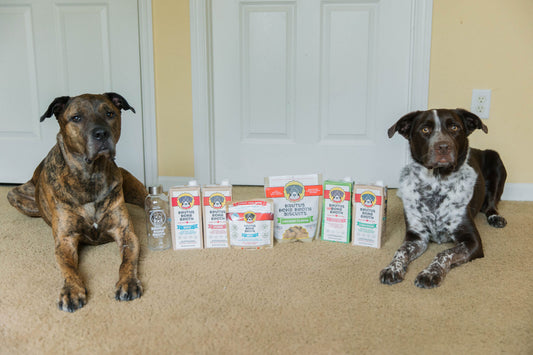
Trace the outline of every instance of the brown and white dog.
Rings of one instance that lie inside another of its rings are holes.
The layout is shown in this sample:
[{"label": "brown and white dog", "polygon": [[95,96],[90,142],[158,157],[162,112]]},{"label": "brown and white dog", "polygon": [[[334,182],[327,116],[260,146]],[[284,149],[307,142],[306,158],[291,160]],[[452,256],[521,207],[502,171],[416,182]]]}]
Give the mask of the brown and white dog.
[{"label": "brown and white dog", "polygon": [[31,217],[41,217],[51,226],[54,238],[56,259],[62,273],[64,284],[59,296],[58,306],[61,310],[72,312],[84,306],[87,301],[87,291],[78,269],[78,244],[83,243],[96,245],[112,241],[117,242],[122,258],[115,293],[116,300],[124,301],[142,297],[142,287],[137,275],[140,245],[124,202],[136,204],[142,207],[147,193],[142,183],[124,169],[118,168],[114,161],[116,145],[121,134],[121,110],[134,110],[121,95],[114,93],[105,93],[101,95],[86,94],[74,97],[63,96],[54,99],[40,120],[56,115],[60,130],[57,136],[57,143],[37,167],[30,181],[11,190],[7,196],[10,203],[21,212]]},{"label": "brown and white dog", "polygon": [[451,268],[483,256],[483,249],[479,233],[474,223],[474,218],[479,211],[483,212],[491,226],[501,228],[508,222],[497,211],[497,205],[502,195],[507,172],[497,152],[490,150],[483,151],[469,147],[468,137],[475,129],[480,129],[487,133],[487,128],[475,114],[462,109],[440,109],[413,112],[404,116],[387,131],[390,138],[397,132],[408,140],[413,161],[404,168],[401,174],[399,193],[403,202],[406,227],[405,241],[395,254],[391,264],[380,272],[380,282],[391,285],[403,281],[409,263],[424,253],[430,241],[440,243],[454,242],[455,246],[438,254],[429,266],[418,275],[415,281],[416,286],[423,288],[432,288],[440,285]]}]

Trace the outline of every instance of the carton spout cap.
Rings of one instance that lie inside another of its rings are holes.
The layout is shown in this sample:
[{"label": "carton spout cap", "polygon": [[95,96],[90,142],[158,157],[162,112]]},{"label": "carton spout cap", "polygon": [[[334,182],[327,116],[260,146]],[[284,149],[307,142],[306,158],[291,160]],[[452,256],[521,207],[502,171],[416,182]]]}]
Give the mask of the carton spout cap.
[{"label": "carton spout cap", "polygon": [[229,180],[230,179],[223,179],[220,184],[221,185],[225,186],[229,186],[230,185]]},{"label": "carton spout cap", "polygon": [[384,182],[382,180],[378,180],[377,182],[376,180],[376,185],[382,187],[384,187]]},{"label": "carton spout cap", "polygon": [[198,186],[198,182],[195,180],[190,180],[188,184],[188,186]]},{"label": "carton spout cap", "polygon": [[353,182],[353,181],[352,177],[348,176],[346,177],[345,178],[344,176],[343,181],[348,182]]}]

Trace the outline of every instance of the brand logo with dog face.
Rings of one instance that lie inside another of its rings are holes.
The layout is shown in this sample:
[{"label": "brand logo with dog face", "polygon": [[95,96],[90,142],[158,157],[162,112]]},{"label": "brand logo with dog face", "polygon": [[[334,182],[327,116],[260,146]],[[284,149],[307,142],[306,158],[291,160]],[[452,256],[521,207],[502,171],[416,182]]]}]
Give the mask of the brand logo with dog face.
[{"label": "brand logo with dog face", "polygon": [[177,203],[180,209],[189,209],[193,207],[194,205],[194,198],[191,194],[187,193],[182,193],[184,194],[179,195],[177,199]]},{"label": "brand logo with dog face", "polygon": [[157,228],[163,227],[166,223],[167,219],[165,212],[162,210],[155,210],[150,212],[150,221],[152,225],[153,226]]},{"label": "brand logo with dog face", "polygon": [[253,212],[249,211],[244,214],[244,218],[245,222],[250,224],[255,222],[256,218],[256,214]]},{"label": "brand logo with dog face", "polygon": [[344,202],[345,198],[345,192],[342,188],[336,187],[334,188],[332,188],[329,192],[329,198],[332,202],[336,203],[340,203]]},{"label": "brand logo with dog face", "polygon": [[292,202],[297,202],[301,200],[305,195],[305,190],[304,185],[297,181],[292,181],[288,183],[287,183],[284,188],[284,194],[286,199]]},{"label": "brand logo with dog face", "polygon": [[376,203],[377,199],[375,195],[375,194],[370,191],[366,191],[361,194],[361,202],[365,207],[369,208],[373,207]]},{"label": "brand logo with dog face", "polygon": [[209,198],[209,204],[212,208],[216,209],[220,209],[224,207],[225,205],[225,196],[221,193],[213,193]]}]

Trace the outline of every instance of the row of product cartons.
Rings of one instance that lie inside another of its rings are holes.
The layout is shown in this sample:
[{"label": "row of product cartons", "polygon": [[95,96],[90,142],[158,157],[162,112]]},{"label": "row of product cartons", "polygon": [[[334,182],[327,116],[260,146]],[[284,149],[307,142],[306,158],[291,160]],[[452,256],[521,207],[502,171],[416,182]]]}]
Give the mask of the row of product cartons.
[{"label": "row of product cartons", "polygon": [[195,181],[191,181],[187,186],[177,186],[170,188],[169,192],[171,223],[172,245],[175,250],[186,249],[211,248],[223,248],[228,247],[227,234],[226,209],[226,204],[232,201],[232,187],[228,182],[224,181],[219,185],[207,185],[203,187],[198,186]]},{"label": "row of product cartons", "polygon": [[329,180],[324,182],[324,201],[322,225],[321,239],[327,241],[349,243],[356,245],[380,248],[385,227],[387,200],[387,188],[381,183],[373,185],[354,184],[349,178],[342,181],[333,181]]},{"label": "row of product cartons", "polygon": [[387,188],[381,183],[370,185],[354,184],[351,178],[346,178],[342,181],[326,180],[323,184],[320,173],[319,174],[293,175],[267,177],[265,181],[265,193],[267,198],[272,198],[274,202],[275,231],[274,235],[277,242],[303,241],[311,241],[320,234],[322,240],[380,248],[382,236],[384,232],[386,216]]},{"label": "row of product cartons", "polygon": [[354,185],[352,181],[334,181],[328,180],[322,183],[321,174],[269,176],[265,180],[265,191],[266,199],[232,202],[232,186],[226,181],[219,185],[208,185],[201,187],[192,181],[186,186],[172,187],[169,191],[172,243],[174,249],[223,248],[231,247],[256,249],[273,246],[274,239],[278,242],[311,241],[320,235],[322,240],[354,244],[379,248],[385,224],[387,193],[386,187],[375,185]]},{"label": "row of product cartons", "polygon": [[273,246],[273,202],[268,199],[259,199],[251,201],[232,202],[232,186],[225,180],[219,185],[208,185],[201,187],[197,185],[195,181],[191,181],[188,186],[177,186],[169,189],[172,243],[174,250],[209,248],[225,248],[229,247],[258,249]]}]

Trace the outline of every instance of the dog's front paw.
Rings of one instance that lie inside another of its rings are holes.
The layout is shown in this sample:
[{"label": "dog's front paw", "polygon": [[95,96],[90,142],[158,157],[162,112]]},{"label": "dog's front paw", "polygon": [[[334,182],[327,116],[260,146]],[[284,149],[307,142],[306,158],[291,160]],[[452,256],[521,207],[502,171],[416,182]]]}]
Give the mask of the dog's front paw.
[{"label": "dog's front paw", "polygon": [[428,289],[440,286],[444,279],[445,275],[444,273],[439,271],[433,270],[425,270],[420,272],[415,280],[415,284],[417,287],[424,288]]},{"label": "dog's front paw", "polygon": [[391,285],[398,283],[404,280],[404,277],[406,272],[405,268],[391,264],[380,272],[380,280],[382,284],[386,284]]},{"label": "dog's front paw", "polygon": [[87,291],[83,285],[79,285],[65,284],[62,289],[59,297],[58,304],[58,309],[69,312],[73,312],[83,307],[87,302]]},{"label": "dog's front paw", "polygon": [[116,300],[123,301],[128,301],[133,300],[142,296],[143,290],[140,280],[136,278],[128,278],[130,279],[121,280],[117,283],[115,296]]},{"label": "dog's front paw", "polygon": [[503,216],[495,214],[487,217],[487,220],[490,226],[497,228],[503,228],[507,225],[507,221],[506,220]]}]

